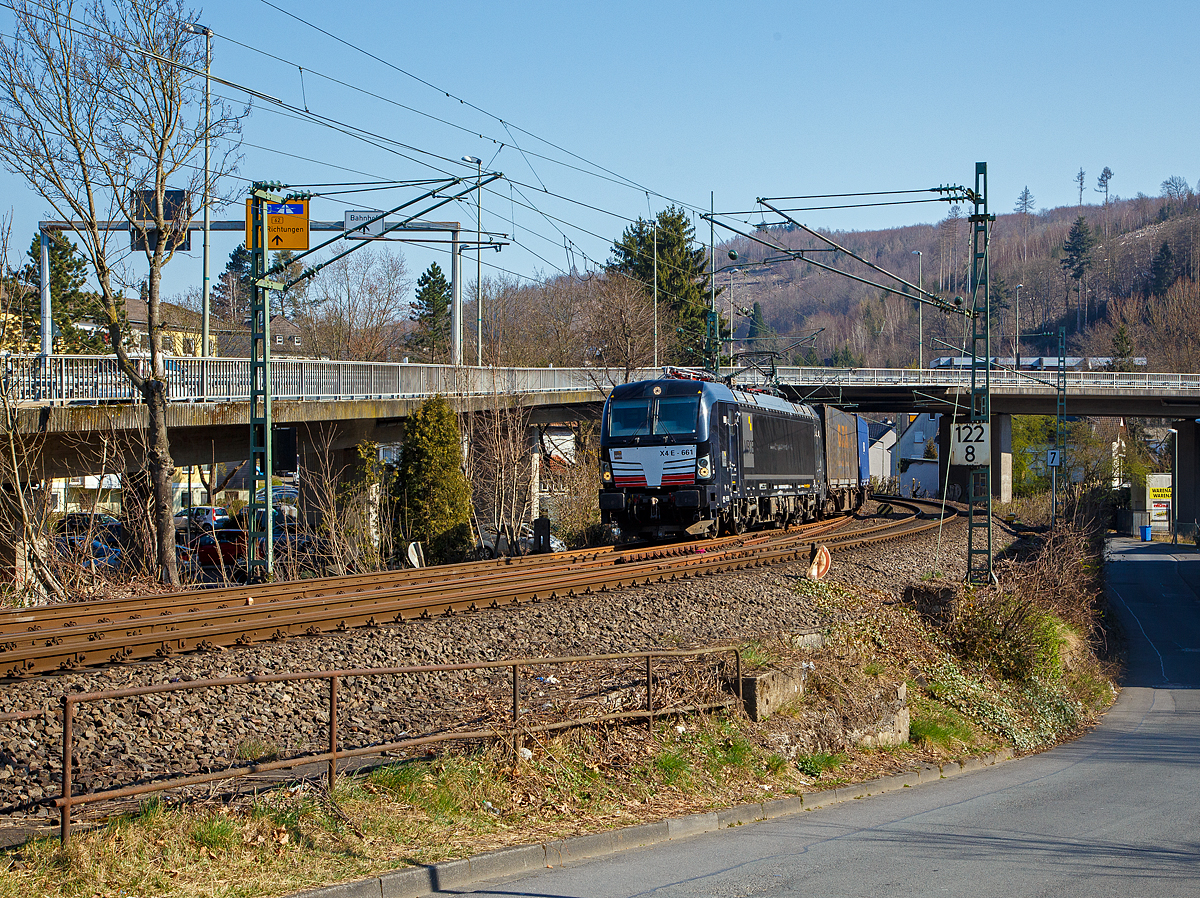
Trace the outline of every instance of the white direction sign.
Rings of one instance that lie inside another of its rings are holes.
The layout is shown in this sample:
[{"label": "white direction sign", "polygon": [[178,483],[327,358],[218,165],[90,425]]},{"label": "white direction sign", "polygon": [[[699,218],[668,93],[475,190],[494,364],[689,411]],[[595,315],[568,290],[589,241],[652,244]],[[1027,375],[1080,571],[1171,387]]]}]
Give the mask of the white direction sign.
[{"label": "white direction sign", "polygon": [[990,422],[965,422],[953,425],[950,464],[955,465],[978,466],[990,466]]},{"label": "white direction sign", "polygon": [[[384,227],[383,211],[345,211],[344,216],[344,223],[345,237],[355,239],[377,238],[382,236]],[[371,219],[377,219],[373,223]]]}]

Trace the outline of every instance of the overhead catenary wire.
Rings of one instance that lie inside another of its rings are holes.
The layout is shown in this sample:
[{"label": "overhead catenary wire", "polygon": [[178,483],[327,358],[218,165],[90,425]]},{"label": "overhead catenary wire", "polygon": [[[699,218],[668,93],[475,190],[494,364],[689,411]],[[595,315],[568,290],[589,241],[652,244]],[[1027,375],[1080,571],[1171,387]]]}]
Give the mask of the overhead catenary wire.
[{"label": "overhead catenary wire", "polygon": [[505,126],[510,135],[512,128],[534,139],[617,179],[625,185],[640,191],[650,190],[654,195],[673,203],[691,208],[691,205],[652,190],[605,167],[513,123],[418,76],[352,42],[347,40],[268,0],[259,0],[264,4],[339,43],[378,62],[459,103]]},{"label": "overhead catenary wire", "polygon": [[[225,82],[220,79],[216,79],[219,83],[236,90],[244,91],[252,96],[260,96],[271,101],[269,105],[260,108],[283,116],[311,122],[334,130],[356,139],[361,140],[380,149],[393,153],[401,157],[418,164],[429,166],[428,162],[413,157],[402,152],[397,152],[396,147],[430,157],[444,163],[456,164],[456,161],[448,157],[412,146],[377,133],[328,116],[313,112],[307,108],[301,108],[257,91],[251,88],[231,82]],[[521,185],[531,189],[536,189],[544,194],[553,196],[558,199],[578,205],[600,213],[610,215],[626,222],[634,221],[627,216],[621,215],[591,204],[586,203],[558,193],[551,193],[542,182],[538,185]],[[558,222],[597,239],[608,242],[610,239],[566,220],[553,216],[549,216],[525,197],[526,201],[525,207],[545,218],[553,218]],[[318,164],[330,164],[283,152],[259,147],[246,141],[246,145],[272,152],[278,152],[282,155],[291,156]],[[191,67],[179,64],[180,68],[198,76],[203,76],[202,72]],[[98,31],[94,27],[71,19],[71,21],[93,32]],[[601,268],[601,263],[584,253],[589,262],[596,266]],[[170,64],[176,64],[174,61],[152,54],[148,54]],[[540,260],[558,268],[538,254],[533,253]],[[562,164],[560,160],[555,160],[550,157],[544,157],[549,161]],[[441,173],[449,175],[449,172],[431,165]],[[651,192],[639,185],[638,189],[647,194]],[[508,130],[508,123],[496,117]],[[655,191],[653,195],[668,199],[670,199]],[[110,42],[117,44],[117,40],[109,36]],[[232,98],[217,94],[223,99],[232,100]],[[549,142],[545,141],[549,145],[554,146],[558,149],[563,149]],[[514,141],[515,148],[524,153],[523,149],[516,146]],[[538,177],[536,172],[530,166],[534,176]],[[686,207],[688,205],[678,201],[674,201]],[[555,227],[556,232],[562,233],[560,228]],[[622,183],[628,183],[627,179],[623,179]],[[525,250],[530,251],[528,247],[522,246]],[[362,174],[369,174],[364,172],[358,172]],[[141,52],[140,48],[134,48]]]},{"label": "overhead catenary wire", "polygon": [[[374,132],[323,114],[312,112],[306,101],[302,108],[254,90],[255,89],[217,78],[216,81],[234,89],[244,91],[250,95],[260,97],[271,102],[272,106],[262,107],[280,114],[285,114],[279,109],[273,107],[282,107],[292,112],[292,117],[313,122],[328,127],[352,137],[366,142],[376,147],[396,154],[415,163],[428,166],[430,162],[417,159],[404,153],[396,151],[396,147],[449,164],[455,165],[456,161],[446,156],[416,147]],[[652,191],[603,167],[567,150],[562,147],[521,128],[460,98],[456,98],[460,102],[498,121],[505,129],[511,139],[513,127],[525,134],[575,158],[586,164],[606,172],[616,178],[618,182],[625,186],[634,186],[648,197],[651,192],[658,197],[669,200],[670,198],[656,191]],[[634,221],[628,217],[601,208],[560,194],[552,194],[546,187],[544,182],[529,161],[528,155],[532,155],[538,158],[542,158],[554,164],[562,165],[587,174],[596,174],[563,162],[557,159],[528,151],[520,147],[513,138],[512,144],[524,157],[534,176],[539,181],[538,185],[522,185],[564,201],[574,203],[578,205],[603,214],[608,214],[628,222]],[[602,267],[601,263],[591,257],[562,231],[558,224],[575,229],[594,238],[608,242],[608,238],[559,217],[550,215],[540,208],[527,196],[520,194],[525,201],[523,206],[543,218],[588,261],[598,268]],[[358,48],[314,24],[282,9],[274,4],[268,2],[267,5],[315,29],[328,36],[362,52],[366,52]],[[396,102],[371,91],[366,91],[356,86],[340,80],[321,75],[350,89],[361,91],[389,103]],[[399,71],[407,76],[415,78],[433,89],[438,89],[432,84],[417,77],[370,53],[365,54]],[[553,268],[558,269],[549,260],[534,251],[523,243],[517,242],[522,248]],[[468,129],[447,121],[444,123],[471,133],[477,133],[472,129]],[[197,75],[205,74],[188,66],[179,66],[185,70]],[[671,201],[685,208],[691,208],[690,204],[675,200]],[[837,194],[833,196],[878,195],[876,194]],[[153,54],[147,54],[167,62],[177,64]],[[282,57],[278,57],[273,54],[266,54],[282,62]],[[247,46],[231,38],[225,38],[243,46]],[[541,235],[537,236],[550,242],[550,238]],[[901,193],[904,191],[889,191],[880,193]],[[315,164],[323,164],[316,160],[308,159]],[[413,109],[415,113],[425,115],[421,111]],[[510,184],[510,191],[514,190],[514,186]],[[510,192],[510,203],[514,201]],[[138,48],[138,52],[147,52]],[[405,105],[396,103],[397,107]],[[502,142],[499,147],[504,148]],[[684,269],[678,269],[681,273]],[[250,146],[256,145],[246,143]],[[536,235],[536,231],[531,232]]]}]

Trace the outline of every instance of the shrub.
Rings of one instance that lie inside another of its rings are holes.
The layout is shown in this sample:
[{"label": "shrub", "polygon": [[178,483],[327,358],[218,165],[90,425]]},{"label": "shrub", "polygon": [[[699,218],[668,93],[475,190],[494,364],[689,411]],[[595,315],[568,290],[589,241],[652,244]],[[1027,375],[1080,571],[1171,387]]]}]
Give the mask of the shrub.
[{"label": "shrub", "polygon": [[464,474],[460,431],[456,415],[444,396],[438,395],[429,399],[407,419],[404,445],[397,474],[396,489],[402,516],[402,528],[410,538],[427,544],[429,561],[436,563],[460,560],[472,544],[470,526],[471,505],[470,488]]}]

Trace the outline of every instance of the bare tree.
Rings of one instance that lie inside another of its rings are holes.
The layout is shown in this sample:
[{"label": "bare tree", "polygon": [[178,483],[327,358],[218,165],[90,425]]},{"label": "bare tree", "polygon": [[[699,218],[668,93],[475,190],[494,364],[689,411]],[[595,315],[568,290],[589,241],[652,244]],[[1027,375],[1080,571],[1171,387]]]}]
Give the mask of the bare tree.
[{"label": "bare tree", "polygon": [[308,289],[303,311],[298,314],[298,323],[312,347],[321,355],[340,360],[387,361],[402,353],[408,328],[408,295],[411,285],[404,258],[400,253],[366,247],[332,263],[324,269]]},{"label": "bare tree", "polygon": [[1086,177],[1085,170],[1081,167],[1076,175],[1074,179],[1077,185],[1079,193],[1079,201],[1078,205],[1082,207],[1082,198]]},{"label": "bare tree", "polygon": [[[0,43],[0,164],[26,179],[61,219],[79,221],[76,233],[95,274],[110,337],[120,367],[147,405],[149,430],[147,467],[153,495],[157,563],[164,578],[178,584],[172,515],[172,460],[166,422],[166,378],[160,341],[163,327],[160,291],[162,269],[183,239],[191,208],[174,209],[167,198],[168,187],[187,188],[195,196],[203,191],[203,167],[197,163],[206,135],[202,92],[195,88],[205,66],[205,39],[182,30],[193,14],[178,0],[94,0],[85,8],[71,0],[46,4],[37,0],[13,0],[14,38]],[[146,241],[149,368],[137,364],[125,350],[123,334],[126,251],[118,244],[124,233],[105,230],[105,220],[139,220],[158,238]],[[216,144],[227,148],[211,168],[216,182],[235,168],[240,116],[218,102],[206,133]]]},{"label": "bare tree", "polygon": [[477,523],[495,529],[497,534],[507,529],[514,536],[519,534],[522,525],[534,516],[534,500],[532,458],[533,433],[530,427],[530,410],[523,395],[510,389],[493,367],[490,393],[483,400],[483,408],[467,417],[465,429],[470,447],[468,460],[472,502],[478,516]]},{"label": "bare tree", "polygon": [[1162,196],[1166,197],[1170,202],[1181,202],[1187,199],[1191,194],[1191,189],[1186,179],[1181,176],[1171,176],[1163,181],[1160,186]]},{"label": "bare tree", "polygon": [[[611,273],[593,282],[591,300],[587,308],[585,334],[588,358],[602,377],[610,384],[629,382],[635,370],[653,365],[654,353],[654,302],[640,284],[620,274]],[[661,301],[658,309],[659,359],[674,357],[673,348],[676,341],[676,319]]]},{"label": "bare tree", "polygon": [[[51,550],[41,528],[33,492],[29,488],[40,460],[40,445],[19,433],[16,406],[11,397],[11,374],[7,360],[0,384],[0,411],[2,415],[0,453],[0,555],[4,567],[12,566],[12,581],[17,590],[45,597],[63,598],[64,588],[54,568]],[[14,324],[19,328],[19,318],[10,314],[10,303],[13,297],[3,274],[9,270],[8,259],[11,218],[6,218],[0,226],[0,335]]]}]

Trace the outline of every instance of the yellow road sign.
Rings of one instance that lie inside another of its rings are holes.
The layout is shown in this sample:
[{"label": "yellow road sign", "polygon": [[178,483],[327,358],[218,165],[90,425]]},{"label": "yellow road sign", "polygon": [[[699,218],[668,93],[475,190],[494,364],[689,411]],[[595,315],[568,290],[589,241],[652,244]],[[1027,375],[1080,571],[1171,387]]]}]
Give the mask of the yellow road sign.
[{"label": "yellow road sign", "polygon": [[[307,250],[309,246],[309,216],[307,200],[296,200],[283,203],[266,203],[267,235],[267,244],[269,250]],[[251,199],[246,199],[246,246],[253,249],[256,245],[252,233]]]}]

